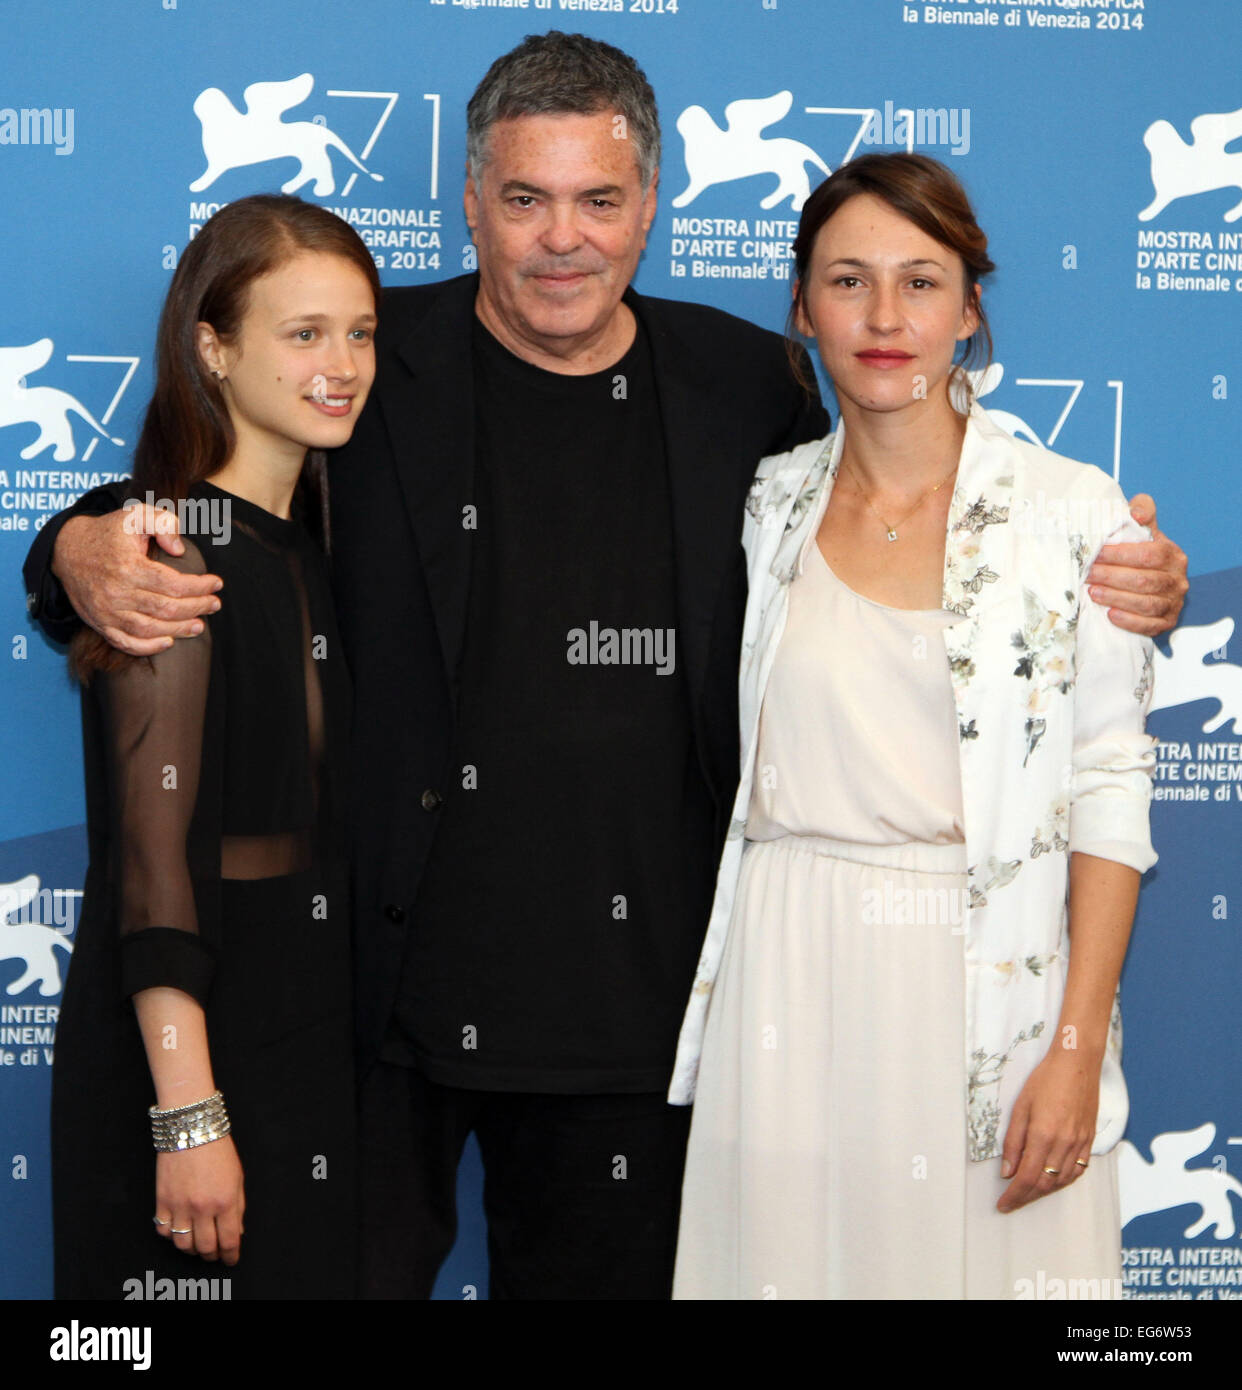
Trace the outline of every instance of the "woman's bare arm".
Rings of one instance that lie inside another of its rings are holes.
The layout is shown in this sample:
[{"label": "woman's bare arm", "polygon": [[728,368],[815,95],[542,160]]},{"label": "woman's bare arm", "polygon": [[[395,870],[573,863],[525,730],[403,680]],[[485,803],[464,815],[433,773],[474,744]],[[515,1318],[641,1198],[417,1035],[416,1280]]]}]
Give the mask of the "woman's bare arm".
[{"label": "woman's bare arm", "polygon": [[1068,1185],[1084,1172],[1095,1136],[1100,1076],[1115,993],[1130,937],[1141,875],[1125,864],[1083,853],[1072,853],[1069,870],[1069,913],[1070,951],[1066,987],[1057,1028],[1045,1057],[1029,1078],[1015,1104],[1003,1150],[1002,1177],[1013,1178],[997,1202],[998,1210],[1006,1213]]},{"label": "woman's bare arm", "polygon": [[[179,1152],[157,1154],[154,1216],[167,1224],[155,1226],[160,1234],[172,1239],[179,1248],[233,1266],[239,1257],[244,1209],[243,1172],[231,1135]],[[184,1106],[211,1096],[216,1089],[210,1060],[204,1010],[192,997],[178,989],[160,986],[142,990],[133,996],[159,1109]]]}]

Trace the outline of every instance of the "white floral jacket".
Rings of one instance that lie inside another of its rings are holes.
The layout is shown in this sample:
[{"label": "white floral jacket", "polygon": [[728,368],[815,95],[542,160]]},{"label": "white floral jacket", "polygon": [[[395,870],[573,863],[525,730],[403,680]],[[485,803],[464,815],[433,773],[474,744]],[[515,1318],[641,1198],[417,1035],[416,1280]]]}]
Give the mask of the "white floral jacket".
[{"label": "white floral jacket", "polygon": [[[1121,491],[1106,473],[1012,438],[976,403],[969,416],[947,526],[942,606],[961,616],[943,630],[957,710],[970,913],[965,927],[967,1096],[963,1097],[971,1160],[999,1156],[1014,1101],[1056,1030],[1068,962],[1068,853],[1079,850],[1145,871],[1155,862],[1148,819],[1155,741],[1143,732],[1152,679],[1152,642],[1116,628],[1086,593],[1084,577],[1101,543],[1147,536],[1129,516]],[[790,582],[817,533],[839,466],[845,432],[762,460],[748,498],[743,540],[750,574],[740,675],[741,777],[702,953],[681,1031],[669,1098],[674,1105],[692,1102],[710,995],[725,945],[740,872],[764,691],[786,620]],[[1120,1066],[1120,1012],[1114,1004],[1101,1087],[1094,1153],[1108,1152],[1124,1133],[1129,1105]]]}]

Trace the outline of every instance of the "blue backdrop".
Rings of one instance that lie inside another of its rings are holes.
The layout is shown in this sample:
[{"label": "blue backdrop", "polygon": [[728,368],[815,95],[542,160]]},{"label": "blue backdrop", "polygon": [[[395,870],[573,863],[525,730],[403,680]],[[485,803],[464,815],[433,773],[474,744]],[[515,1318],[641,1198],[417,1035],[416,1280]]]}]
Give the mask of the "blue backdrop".
[{"label": "blue backdrop", "polygon": [[[219,203],[280,186],[332,207],[359,227],[390,285],[443,279],[473,266],[461,206],[465,102],[491,60],[532,30],[578,28],[628,49],[648,72],[660,102],[665,141],[660,208],[636,282],[642,291],[708,302],[778,329],[790,290],[788,246],[807,189],[859,150],[912,147],[946,159],[972,191],[999,269],[986,288],[998,363],[981,386],[1010,429],[1115,472],[1126,492],[1151,491],[1164,529],[1190,552],[1194,590],[1179,632],[1162,648],[1151,728],[1161,741],[1153,834],[1162,859],[1145,884],[1123,989],[1132,1118],[1122,1152],[1127,1291],[1132,1297],[1233,1298],[1242,1294],[1242,1125],[1237,914],[1242,908],[1242,667],[1231,641],[1242,598],[1237,496],[1242,289],[1242,87],[1237,0],[370,0],[349,7],[313,0],[130,0],[123,6],[61,0],[8,12],[0,73],[0,265],[0,556],[9,651],[0,668],[0,756],[6,791],[0,811],[0,1296],[43,1297],[51,1291],[47,1105],[56,1016],[86,864],[77,705],[63,658],[27,621],[18,569],[35,528],[90,485],[125,471],[148,390],[155,321],[181,246]],[[477,1155],[463,1165],[462,1236],[438,1288],[444,1297],[486,1296]]]}]

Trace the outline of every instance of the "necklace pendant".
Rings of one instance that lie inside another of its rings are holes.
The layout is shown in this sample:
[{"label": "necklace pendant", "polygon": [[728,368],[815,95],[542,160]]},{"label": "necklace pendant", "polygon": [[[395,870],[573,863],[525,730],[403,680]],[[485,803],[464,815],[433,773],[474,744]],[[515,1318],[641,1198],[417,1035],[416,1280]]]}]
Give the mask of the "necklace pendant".
[{"label": "necklace pendant", "polygon": [[892,543],[898,539],[897,533],[895,529],[889,529],[887,532],[887,540]]}]

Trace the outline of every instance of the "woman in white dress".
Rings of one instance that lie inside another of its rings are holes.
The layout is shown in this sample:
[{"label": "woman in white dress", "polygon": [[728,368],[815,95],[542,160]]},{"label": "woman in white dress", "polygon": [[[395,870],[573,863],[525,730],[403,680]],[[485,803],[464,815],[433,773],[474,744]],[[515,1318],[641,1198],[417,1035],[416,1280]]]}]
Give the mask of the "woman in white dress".
[{"label": "woman in white dress", "polygon": [[978,282],[993,266],[965,193],[946,167],[919,155],[870,155],[843,166],[806,203],[795,248],[794,324],[815,340],[840,404],[836,433],[759,465],[744,532],[750,579],[741,676],[742,779],[696,983],[683,1026],[670,1100],[695,1103],[684,1184],[674,1298],[979,1298],[1120,1296],[1120,1231],[1114,1153],[1127,1116],[1116,993],[1142,874],[1155,860],[1147,830],[1153,743],[1142,727],[1151,687],[1151,642],[1113,626],[1087,593],[1084,577],[1102,542],[1142,536],[1111,477],[1007,436],[971,398],[956,349],[990,342]]}]

